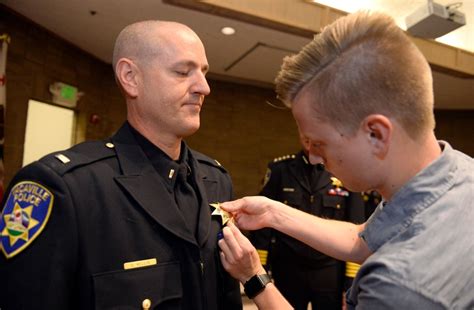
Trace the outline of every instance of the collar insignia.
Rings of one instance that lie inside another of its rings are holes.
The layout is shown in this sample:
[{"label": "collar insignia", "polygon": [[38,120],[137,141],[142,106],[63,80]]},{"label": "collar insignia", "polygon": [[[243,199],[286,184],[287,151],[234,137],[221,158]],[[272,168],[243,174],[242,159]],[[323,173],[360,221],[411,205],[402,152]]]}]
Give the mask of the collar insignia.
[{"label": "collar insignia", "polygon": [[25,181],[15,185],[11,190],[0,217],[0,248],[7,258],[11,258],[25,249],[43,230],[49,218],[52,209],[54,197],[50,191],[40,184],[30,181]]}]

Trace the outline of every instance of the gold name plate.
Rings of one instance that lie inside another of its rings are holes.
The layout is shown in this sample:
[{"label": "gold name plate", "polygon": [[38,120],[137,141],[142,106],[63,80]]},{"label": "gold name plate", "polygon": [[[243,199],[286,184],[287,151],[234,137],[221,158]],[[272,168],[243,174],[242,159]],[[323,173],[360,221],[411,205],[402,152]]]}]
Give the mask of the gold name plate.
[{"label": "gold name plate", "polygon": [[125,270],[130,269],[140,268],[157,264],[157,259],[155,258],[151,259],[149,259],[137,261],[129,262],[124,263],[124,268]]}]

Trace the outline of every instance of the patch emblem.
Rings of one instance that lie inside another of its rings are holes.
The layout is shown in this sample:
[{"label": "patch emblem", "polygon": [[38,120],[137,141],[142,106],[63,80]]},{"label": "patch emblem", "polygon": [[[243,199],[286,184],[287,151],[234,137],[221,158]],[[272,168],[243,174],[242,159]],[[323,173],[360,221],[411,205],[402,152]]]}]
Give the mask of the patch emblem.
[{"label": "patch emblem", "polygon": [[267,168],[264,178],[262,186],[262,188],[265,187],[269,180],[270,180],[271,176],[271,172],[272,172],[270,168]]},{"label": "patch emblem", "polygon": [[11,258],[25,249],[41,232],[44,228],[49,218],[52,209],[54,197],[52,193],[43,186],[37,183],[29,181],[25,181],[17,184],[12,188],[9,195],[0,218],[0,247],[2,251],[7,258]]}]

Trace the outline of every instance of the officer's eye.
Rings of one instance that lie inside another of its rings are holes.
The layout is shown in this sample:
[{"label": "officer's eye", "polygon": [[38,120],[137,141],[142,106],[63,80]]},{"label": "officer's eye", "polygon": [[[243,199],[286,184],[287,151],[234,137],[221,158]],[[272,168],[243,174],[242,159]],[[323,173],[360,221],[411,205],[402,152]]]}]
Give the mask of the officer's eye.
[{"label": "officer's eye", "polygon": [[189,73],[186,71],[175,71],[177,75],[182,76],[188,76]]}]

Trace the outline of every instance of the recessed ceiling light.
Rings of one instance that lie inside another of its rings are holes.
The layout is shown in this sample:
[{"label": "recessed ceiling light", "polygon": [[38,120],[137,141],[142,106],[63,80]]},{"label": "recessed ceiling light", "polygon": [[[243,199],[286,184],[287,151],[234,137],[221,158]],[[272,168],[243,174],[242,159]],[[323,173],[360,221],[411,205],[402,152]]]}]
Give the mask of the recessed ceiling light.
[{"label": "recessed ceiling light", "polygon": [[225,35],[233,35],[235,33],[235,29],[231,27],[223,27],[221,30],[221,32]]}]

